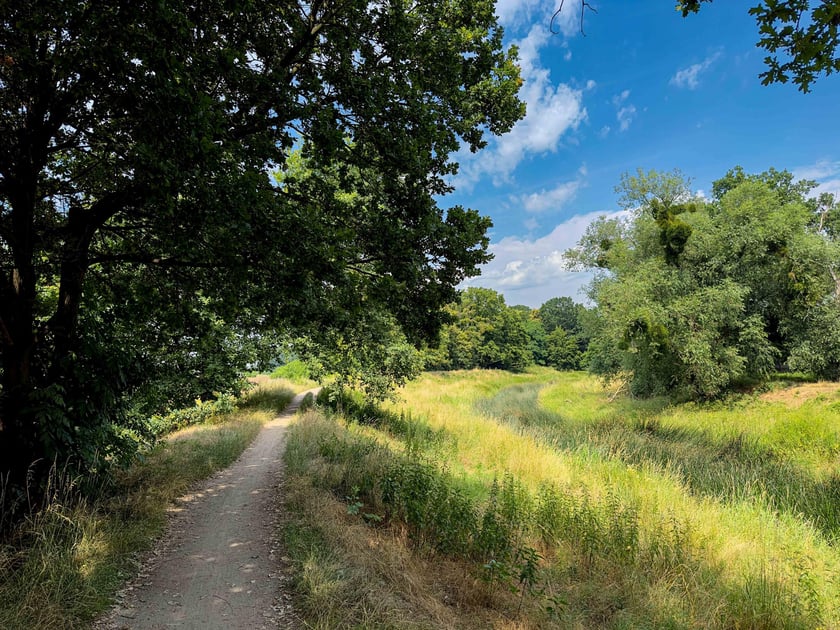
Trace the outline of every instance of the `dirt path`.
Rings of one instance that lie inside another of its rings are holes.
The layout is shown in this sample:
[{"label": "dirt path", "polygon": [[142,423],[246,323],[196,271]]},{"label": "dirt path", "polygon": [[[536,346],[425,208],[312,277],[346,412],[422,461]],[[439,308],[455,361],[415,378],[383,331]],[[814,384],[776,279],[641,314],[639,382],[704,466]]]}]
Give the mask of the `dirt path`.
[{"label": "dirt path", "polygon": [[118,597],[118,606],[94,626],[100,630],[133,629],[192,628],[204,630],[225,629],[298,628],[285,584],[287,576],[275,539],[277,516],[278,487],[281,482],[281,458],[285,445],[286,428],[306,393],[298,394],[279,417],[265,425],[252,444],[232,466],[209,479],[179,502],[167,533],[133,584],[128,585]]}]

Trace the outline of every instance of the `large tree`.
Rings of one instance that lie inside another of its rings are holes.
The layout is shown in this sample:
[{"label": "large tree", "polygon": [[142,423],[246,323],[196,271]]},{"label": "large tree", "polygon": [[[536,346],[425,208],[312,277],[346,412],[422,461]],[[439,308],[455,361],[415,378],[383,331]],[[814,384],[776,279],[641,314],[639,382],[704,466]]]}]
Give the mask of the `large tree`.
[{"label": "large tree", "polygon": [[626,175],[620,188],[630,217],[626,220],[601,220],[591,225],[578,247],[566,254],[573,264],[600,271],[590,290],[598,306],[589,353],[592,370],[603,375],[627,377],[632,391],[641,395],[669,393],[695,398],[715,397],[731,388],[740,378],[761,379],[783,364],[824,377],[837,377],[840,318],[835,278],[840,252],[830,228],[837,209],[831,198],[812,199],[807,196],[814,182],[796,182],[790,173],[772,170],[758,175],[747,175],[738,167],[714,183],[712,201],[691,198],[688,184],[678,173]]},{"label": "large tree", "polygon": [[468,369],[481,368],[520,371],[534,362],[531,347],[532,339],[529,335],[521,309],[506,305],[503,295],[491,289],[470,286],[445,310],[452,321],[442,329],[439,347],[427,353],[426,364],[431,369]]},{"label": "large tree", "polygon": [[[35,0],[0,2],[0,338],[0,474],[19,484],[34,460],[105,455],[129,395],[140,396],[151,405],[165,403],[170,393],[154,388],[155,369],[177,376],[188,395],[190,375],[202,373],[222,348],[235,349],[256,330],[312,326],[338,329],[366,312],[391,313],[414,339],[435,332],[436,308],[454,299],[454,286],[487,259],[486,220],[470,209],[440,209],[434,199],[448,190],[445,178],[458,168],[449,156],[464,143],[475,151],[485,144],[485,133],[503,133],[523,114],[514,50],[504,51],[491,0],[412,3],[400,0],[325,2],[185,2]],[[308,164],[307,176],[284,178],[292,148],[299,147]]]}]

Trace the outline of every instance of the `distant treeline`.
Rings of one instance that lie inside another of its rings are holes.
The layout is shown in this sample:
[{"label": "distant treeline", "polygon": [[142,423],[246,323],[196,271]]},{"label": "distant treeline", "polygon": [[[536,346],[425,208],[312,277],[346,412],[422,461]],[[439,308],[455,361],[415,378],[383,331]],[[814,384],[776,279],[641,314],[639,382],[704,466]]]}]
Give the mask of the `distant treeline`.
[{"label": "distant treeline", "polygon": [[589,342],[585,320],[593,315],[587,308],[568,297],[553,297],[536,310],[522,305],[508,306],[500,293],[486,288],[467,288],[456,301],[445,308],[452,321],[442,328],[439,347],[425,351],[425,365],[428,370],[445,370],[483,368],[519,370],[534,364],[564,369],[579,369],[583,366],[585,353]]},{"label": "distant treeline", "polygon": [[503,297],[490,289],[469,288],[447,310],[453,321],[442,330],[440,348],[425,352],[428,369],[493,368],[520,370],[532,363],[563,369],[586,369],[603,377],[623,381],[634,396],[670,395],[685,399],[716,398],[744,384],[762,382],[778,371],[793,371],[818,379],[840,380],[840,205],[831,193],[814,194],[815,182],[795,179],[790,172],[771,170],[754,176],[737,167],[713,183],[710,196],[698,196],[680,172],[625,175],[617,189],[624,212],[592,222],[577,247],[564,254],[569,268],[595,272],[587,293],[594,307],[588,309],[567,297],[553,298],[534,311],[524,306],[506,306]]}]

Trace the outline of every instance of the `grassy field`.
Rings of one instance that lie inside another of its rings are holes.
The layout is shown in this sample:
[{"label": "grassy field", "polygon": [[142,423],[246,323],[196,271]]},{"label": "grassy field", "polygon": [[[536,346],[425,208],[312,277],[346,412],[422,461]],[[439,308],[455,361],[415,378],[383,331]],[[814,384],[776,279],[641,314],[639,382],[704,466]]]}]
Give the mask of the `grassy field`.
[{"label": "grassy field", "polygon": [[173,433],[138,459],[135,465],[118,473],[114,483],[108,484],[97,497],[82,496],[73,479],[59,471],[55,474],[49,503],[45,509],[32,514],[0,548],[0,628],[7,630],[30,630],[40,628],[88,628],[93,618],[110,604],[115,592],[126,578],[136,572],[138,553],[148,549],[156,538],[162,534],[168,510],[176,498],[184,494],[193,484],[232,463],[254,438],[263,423],[273,418],[292,399],[293,391],[284,382],[264,380],[245,397],[234,412]]},{"label": "grassy field", "polygon": [[840,614],[840,387],[826,384],[805,384],[709,404],[670,405],[663,398],[643,401],[615,395],[586,374],[536,370],[521,374],[482,371],[427,374],[401,391],[401,401],[381,409],[355,408],[350,419],[308,413],[295,427],[288,446],[290,520],[285,532],[297,573],[302,610],[313,627],[620,628],[839,628]]}]

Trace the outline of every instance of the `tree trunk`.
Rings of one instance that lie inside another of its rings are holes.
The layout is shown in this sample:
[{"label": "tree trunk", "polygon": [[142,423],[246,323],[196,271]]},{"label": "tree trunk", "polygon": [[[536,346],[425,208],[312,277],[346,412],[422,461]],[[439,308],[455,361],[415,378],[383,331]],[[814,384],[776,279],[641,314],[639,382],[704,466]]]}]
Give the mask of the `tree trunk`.
[{"label": "tree trunk", "polygon": [[12,253],[13,268],[5,272],[0,289],[0,318],[2,322],[2,339],[0,343],[0,353],[2,357],[2,373],[0,383],[0,474],[7,489],[24,490],[30,465],[43,458],[43,449],[31,397],[34,390],[33,357],[37,340],[34,328],[34,314],[37,278],[34,263],[34,216],[36,185],[36,175],[18,178],[11,204],[11,236],[9,245]]}]

